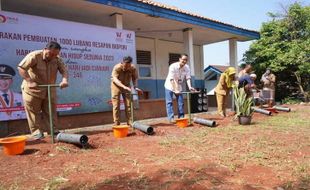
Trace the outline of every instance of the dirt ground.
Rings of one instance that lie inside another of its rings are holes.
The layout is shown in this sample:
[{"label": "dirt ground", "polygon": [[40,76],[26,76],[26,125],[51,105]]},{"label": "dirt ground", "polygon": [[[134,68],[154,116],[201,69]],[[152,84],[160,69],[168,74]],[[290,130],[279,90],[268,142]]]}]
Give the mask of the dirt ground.
[{"label": "dirt ground", "polygon": [[225,189],[263,190],[274,189],[278,190],[289,189],[310,189],[310,104],[290,105],[292,111],[288,113],[284,112],[274,113],[272,117],[254,113],[251,126],[241,126],[230,116],[222,119],[215,115],[203,114],[199,116],[217,121],[217,126],[213,128],[201,126],[196,124],[186,128],[179,128],[174,125],[168,124],[166,120],[152,122],[156,134],[149,136],[136,130],[131,130],[128,137],[121,139],[115,139],[112,130],[100,130],[83,133],[89,136],[89,146],[84,149],[71,144],[61,143],[51,144],[49,138],[34,142],[27,142],[25,151],[22,155],[12,156],[7,156],[0,152],[0,189],[97,189],[167,189],[171,190],[188,189]]}]

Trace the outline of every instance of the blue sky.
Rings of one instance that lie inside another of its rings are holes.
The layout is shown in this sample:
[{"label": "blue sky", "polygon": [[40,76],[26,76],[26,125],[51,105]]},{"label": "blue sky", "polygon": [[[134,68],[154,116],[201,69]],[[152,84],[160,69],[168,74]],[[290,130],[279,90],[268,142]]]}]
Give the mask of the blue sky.
[{"label": "blue sky", "polygon": [[[175,6],[181,9],[191,12],[213,19],[238,26],[244,28],[259,31],[262,23],[270,20],[267,14],[269,12],[282,12],[283,8],[295,2],[295,0],[153,0],[155,1],[170,5]],[[204,49],[205,54],[204,57],[205,66],[210,64],[223,65],[227,65],[229,60],[228,42],[221,42],[214,44],[205,46]],[[243,54],[249,47],[252,42],[238,42],[238,60],[242,59]],[[310,0],[298,0],[303,5],[310,5]]]}]

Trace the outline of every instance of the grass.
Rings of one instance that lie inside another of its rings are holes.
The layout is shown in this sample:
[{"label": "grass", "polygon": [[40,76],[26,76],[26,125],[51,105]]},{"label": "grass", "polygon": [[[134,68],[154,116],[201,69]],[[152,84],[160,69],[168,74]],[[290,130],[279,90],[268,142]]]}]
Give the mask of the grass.
[{"label": "grass", "polygon": [[61,176],[58,176],[54,177],[48,181],[45,185],[44,190],[55,190],[60,188],[58,188],[59,186],[60,185],[70,180],[67,180],[69,179],[64,178]]},{"label": "grass", "polygon": [[126,153],[125,149],[123,147],[117,146],[118,147],[108,148],[107,150],[109,153],[117,155],[126,155],[129,153]]},{"label": "grass", "polygon": [[[180,156],[177,152],[169,151],[174,149],[177,145],[191,152],[184,152],[183,155],[194,154],[194,158],[202,158],[209,157],[217,159],[219,164],[227,167],[232,171],[236,171],[238,167],[248,163],[274,168],[277,171],[283,171],[285,170],[302,172],[308,170],[304,163],[300,165],[299,161],[287,159],[287,156],[310,145],[310,122],[307,118],[307,112],[300,111],[281,114],[260,120],[254,120],[255,124],[251,126],[231,125],[225,127],[215,128],[190,128],[185,135],[180,137],[172,136],[163,137],[159,142],[159,145],[170,153],[164,157],[156,157],[150,158],[162,164],[165,164],[184,159],[184,156]],[[296,143],[286,143],[286,139]],[[310,158],[303,158],[305,160],[310,162]]]},{"label": "grass", "polygon": [[68,153],[77,152],[75,151],[74,151],[68,147],[64,146],[56,146],[56,150],[60,152]]},{"label": "grass", "polygon": [[0,185],[0,190],[19,190],[20,189],[17,183],[16,182],[12,184],[8,187],[1,182]]},{"label": "grass", "polygon": [[[310,122],[308,118],[310,107],[303,110],[293,111],[289,113],[284,113],[269,117],[264,117],[260,120],[253,119],[254,124],[250,126],[243,126],[232,123],[227,126],[214,128],[202,127],[198,128],[194,127],[182,129],[184,133],[173,134],[158,137],[156,143],[150,144],[148,155],[136,155],[121,146],[108,146],[102,150],[109,155],[111,159],[102,160],[101,158],[95,159],[90,162],[75,162],[66,164],[58,176],[46,180],[43,188],[47,190],[58,189],[66,185],[71,185],[67,178],[72,174],[81,173],[90,173],[107,175],[114,172],[114,163],[110,162],[116,157],[121,161],[125,161],[124,169],[119,172],[123,175],[125,170],[131,176],[125,180],[129,188],[136,189],[146,188],[152,186],[152,178],[148,178],[149,173],[147,173],[150,166],[159,169],[173,166],[171,170],[167,170],[162,174],[165,181],[157,184],[159,188],[165,189],[180,181],[186,182],[186,184],[197,184],[206,185],[206,181],[216,186],[221,185],[222,181],[215,178],[211,178],[205,173],[210,169],[202,162],[211,163],[220,168],[224,167],[233,173],[239,171],[248,166],[267,167],[282,181],[286,182],[280,185],[285,189],[307,189],[310,185],[310,159],[309,155],[310,139]],[[21,184],[16,183],[4,184],[0,182],[0,190],[5,189],[17,190],[21,188]],[[102,180],[100,184],[107,185],[116,185],[120,183],[118,177],[112,177],[107,179]],[[76,153],[75,149],[64,146],[56,146],[57,152],[72,153]],[[200,168],[181,168],[176,166],[180,163],[198,163]],[[79,185],[79,189],[91,189],[95,187],[92,182]],[[233,182],[242,185],[248,183],[242,179],[238,178]],[[94,152],[91,150],[86,152],[81,151],[81,156],[90,155]],[[56,159],[58,155],[57,153],[52,159]]]}]

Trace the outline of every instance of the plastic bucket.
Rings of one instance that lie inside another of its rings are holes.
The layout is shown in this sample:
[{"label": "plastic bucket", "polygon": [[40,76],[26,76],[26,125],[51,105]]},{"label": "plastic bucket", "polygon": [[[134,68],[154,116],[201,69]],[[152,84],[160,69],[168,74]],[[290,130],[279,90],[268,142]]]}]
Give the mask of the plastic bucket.
[{"label": "plastic bucket", "polygon": [[119,126],[115,126],[114,125],[113,130],[114,137],[119,138],[123,138],[127,136],[128,135],[129,127],[128,125],[117,125]]},{"label": "plastic bucket", "polygon": [[23,153],[24,151],[26,139],[27,139],[26,136],[15,136],[17,137],[12,137],[4,138],[0,139],[0,142],[3,146],[3,150],[6,155],[15,155]]},{"label": "plastic bucket", "polygon": [[180,119],[176,119],[176,125],[181,128],[184,128],[188,126],[188,119],[186,118],[178,118]]}]

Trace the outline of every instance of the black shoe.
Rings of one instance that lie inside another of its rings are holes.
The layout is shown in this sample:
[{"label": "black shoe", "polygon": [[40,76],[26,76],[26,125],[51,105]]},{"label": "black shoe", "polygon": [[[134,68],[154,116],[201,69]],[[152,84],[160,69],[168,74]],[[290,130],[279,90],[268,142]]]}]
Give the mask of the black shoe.
[{"label": "black shoe", "polygon": [[54,136],[56,136],[61,132],[57,130],[58,131],[54,131]]},{"label": "black shoe", "polygon": [[[54,136],[58,135],[60,132],[61,131],[57,130],[53,132]],[[47,134],[50,135],[51,135],[50,131],[48,131]]]}]

